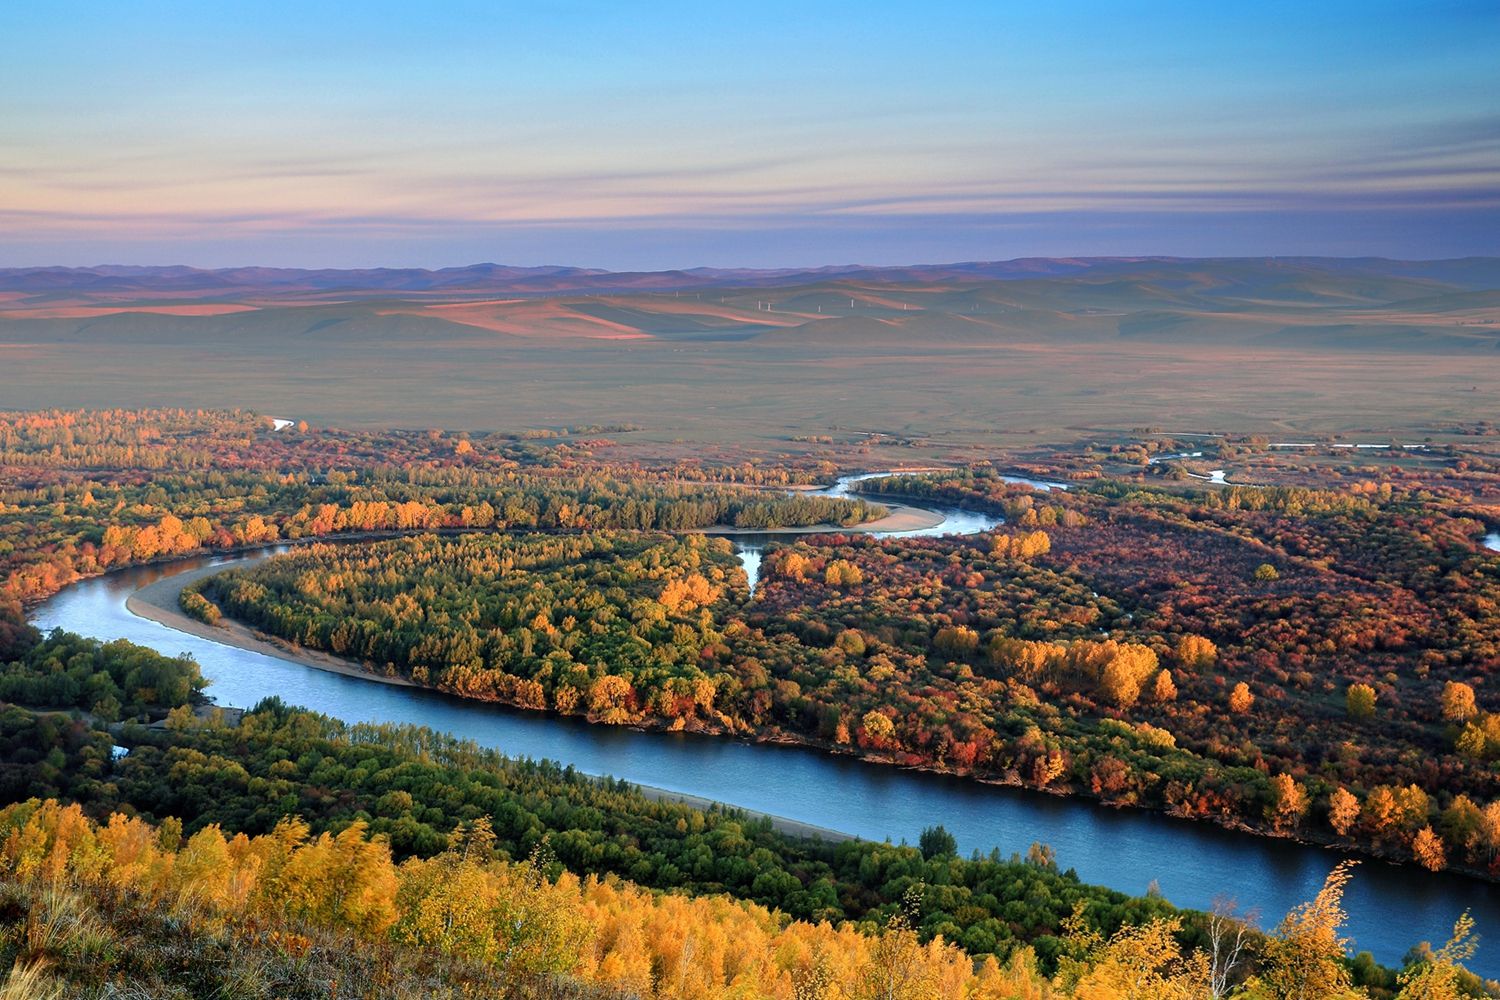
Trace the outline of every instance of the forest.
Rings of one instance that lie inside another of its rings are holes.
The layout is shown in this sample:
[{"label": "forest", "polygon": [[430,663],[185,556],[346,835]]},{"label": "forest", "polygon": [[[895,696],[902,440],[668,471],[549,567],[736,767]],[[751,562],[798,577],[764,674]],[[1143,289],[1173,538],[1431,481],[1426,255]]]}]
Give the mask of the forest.
[{"label": "forest", "polygon": [[[1019,945],[1030,944],[1048,968],[1058,955],[1058,936],[1075,906],[1087,903],[1090,925],[1104,932],[1174,911],[1159,899],[1137,899],[1081,883],[1038,845],[1028,858],[958,857],[957,846],[940,836],[916,847],[855,841],[829,842],[784,836],[763,819],[650,799],[626,783],[594,780],[548,762],[518,761],[420,727],[349,725],[270,699],[231,724],[211,711],[193,712],[193,700],[155,703],[106,734],[99,719],[15,707],[0,713],[0,799],[19,802],[38,795],[80,803],[97,819],[119,810],[157,820],[184,817],[189,834],[210,823],[249,834],[269,833],[287,816],[300,816],[315,833],[338,831],[357,821],[384,839],[397,859],[438,854],[455,826],[484,817],[503,856],[521,859],[543,846],[575,874],[616,875],[653,889],[735,895],[805,920],[881,924],[900,912],[912,885],[929,885],[915,929],[927,940],[940,935],[974,953],[1008,957]],[[160,670],[181,671],[187,692],[196,690],[197,665],[118,641],[105,646],[61,632],[48,636],[7,668],[7,677],[31,680],[36,691],[79,653],[93,651],[102,671],[121,661],[153,661]],[[48,708],[85,707],[89,694],[83,690],[70,707],[55,698]],[[110,749],[122,743],[130,753],[116,760]]]},{"label": "forest", "polygon": [[875,479],[873,490],[988,506],[1006,516],[1004,528],[980,536],[901,539],[823,534],[772,547],[753,598],[725,541],[600,532],[581,540],[498,535],[317,546],[202,582],[185,599],[306,647],[326,650],[455,694],[619,724],[793,739],[825,749],[1148,808],[1272,835],[1324,841],[1422,865],[1495,875],[1500,849],[1500,799],[1494,791],[1500,717],[1482,694],[1500,648],[1500,560],[1474,543],[1482,525],[1427,497],[1389,491],[1360,495],[1292,489],[1191,494],[1105,482],[1065,493],[1040,494],[992,477]]},{"label": "forest", "polygon": [[[195,664],[158,656],[157,668],[183,675],[189,700],[169,709],[170,697],[108,733],[80,713],[0,710],[0,750],[5,761],[0,834],[0,952],[29,997],[98,989],[109,983],[153,984],[153,995],[325,996],[331,980],[362,996],[455,995],[564,996],[848,998],[1289,997],[1310,982],[1331,990],[1319,996],[1420,998],[1484,995],[1482,984],[1461,969],[1473,928],[1459,918],[1453,943],[1434,952],[1417,950],[1401,973],[1343,955],[1337,934],[1348,868],[1336,869],[1323,893],[1264,934],[1222,913],[1198,914],[1081,885],[1036,847],[1029,859],[959,858],[953,839],[934,826],[916,847],[790,838],[740,814],[651,801],[629,786],[586,778],[544,762],[515,761],[418,727],[351,726],[270,700],[232,724],[219,712],[193,712]],[[88,641],[60,633],[33,642],[7,673],[42,680]],[[92,650],[99,673],[158,655],[113,642]]]},{"label": "forest", "polygon": [[[730,998],[750,997],[827,1000],[1003,1000],[1019,998],[1369,997],[1337,951],[1347,867],[1336,869],[1317,898],[1286,916],[1248,978],[1237,979],[1247,962],[1233,929],[1226,929],[1216,950],[1185,951],[1177,940],[1177,918],[1154,919],[1104,937],[1071,918],[1057,974],[1044,977],[1024,949],[1002,966],[991,957],[978,963],[938,938],[923,945],[902,915],[867,934],[846,926],[783,920],[759,906],[720,898],[653,894],[612,879],[580,878],[554,868],[543,850],[518,863],[500,859],[482,819],[456,828],[442,854],[396,863],[385,843],[358,823],[314,837],[295,819],[253,838],[211,824],[189,837],[173,822],[155,826],[117,812],[98,824],[75,806],[32,800],[0,810],[0,887],[11,906],[0,912],[13,965],[4,988],[9,996],[49,997],[126,981],[157,996],[315,997],[320,996],[433,996]],[[1460,919],[1449,943],[1408,968],[1396,980],[1401,1000],[1459,998],[1470,984],[1460,965],[1472,946],[1472,927]]]},{"label": "forest", "polygon": [[273,432],[269,420],[242,412],[164,411],[0,413],[0,601],[33,603],[75,580],[122,566],[189,554],[325,536],[442,530],[517,529],[552,531],[615,529],[680,531],[714,526],[765,529],[824,524],[848,526],[879,517],[885,509],[864,500],[798,495],[680,480],[625,465],[584,464],[592,438],[571,437],[557,444],[547,437],[393,432]]},{"label": "forest", "polygon": [[[1482,996],[1486,987],[1461,969],[1472,940],[1460,913],[1449,948],[1414,949],[1401,971],[1344,954],[1337,930],[1347,868],[1334,872],[1322,896],[1265,930],[1080,883],[1040,842],[1022,857],[968,855],[935,822],[916,845],[798,839],[733,809],[695,810],[544,762],[516,761],[420,728],[348,725],[271,699],[241,717],[207,703],[198,665],[125,642],[35,633],[23,610],[73,581],[127,565],[298,540],[291,551],[183,590],[183,611],[209,624],[226,619],[457,695],[621,725],[769,739],[1353,849],[1426,868],[1500,874],[1500,710],[1487,685],[1500,648],[1500,559],[1479,541],[1500,519],[1477,485],[1491,467],[1454,452],[1432,478],[1398,470],[1314,485],[1204,489],[1119,452],[1109,474],[1036,456],[1020,471],[1069,480],[1070,490],[1042,492],[1007,481],[1009,459],[869,481],[867,499],[788,495],[774,488],[857,470],[851,455],[681,457],[617,444],[628,426],[503,433],[283,428],[246,412],[160,410],[0,414],[0,785],[0,961],[12,996],[197,995],[368,996],[919,998]],[[970,536],[893,538],[843,532],[909,497],[984,510],[1004,518],[999,529]],[[770,544],[753,594],[730,541],[697,528],[811,526],[829,529]]]}]

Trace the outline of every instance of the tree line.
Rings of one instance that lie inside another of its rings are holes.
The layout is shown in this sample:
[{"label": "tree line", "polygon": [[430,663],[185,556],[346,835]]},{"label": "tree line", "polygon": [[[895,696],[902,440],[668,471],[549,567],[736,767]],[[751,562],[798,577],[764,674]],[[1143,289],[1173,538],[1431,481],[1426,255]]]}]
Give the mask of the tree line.
[{"label": "tree line", "polygon": [[338,534],[466,529],[574,531],[610,529],[686,531],[716,526],[762,529],[828,524],[846,526],[879,517],[885,510],[863,500],[778,493],[680,480],[627,465],[583,464],[574,456],[588,453],[575,443],[541,446],[502,435],[473,438],[437,432],[273,431],[267,419],[240,412],[161,410],[0,414],[0,601],[35,602],[76,580],[117,567],[187,554]]}]

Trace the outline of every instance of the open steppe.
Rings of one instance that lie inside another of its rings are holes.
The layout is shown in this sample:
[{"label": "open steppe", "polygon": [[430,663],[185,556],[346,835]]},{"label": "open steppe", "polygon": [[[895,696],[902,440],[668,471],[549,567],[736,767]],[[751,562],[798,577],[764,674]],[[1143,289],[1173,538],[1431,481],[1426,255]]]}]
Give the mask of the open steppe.
[{"label": "open steppe", "polygon": [[1500,409],[1500,259],[1423,262],[1264,259],[1215,261],[1103,259],[825,272],[700,271],[627,276],[567,269],[458,268],[450,272],[201,272],[182,268],[0,271],[0,356],[7,372],[4,407],[137,406],[169,398],[186,405],[243,406],[323,424],[495,428],[633,424],[647,440],[733,441],[776,447],[798,436],[883,434],[938,452],[963,445],[1020,446],[1074,439],[1100,428],[1274,434],[1433,432]]}]

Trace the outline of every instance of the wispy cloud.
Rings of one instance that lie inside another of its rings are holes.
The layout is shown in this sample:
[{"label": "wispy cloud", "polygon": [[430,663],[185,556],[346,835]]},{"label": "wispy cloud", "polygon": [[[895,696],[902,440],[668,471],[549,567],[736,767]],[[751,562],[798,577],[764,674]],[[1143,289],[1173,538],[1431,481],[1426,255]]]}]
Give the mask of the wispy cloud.
[{"label": "wispy cloud", "polygon": [[962,2],[922,15],[876,0],[856,18],[819,4],[769,17],[703,7],[692,20],[592,4],[586,16],[524,10],[456,15],[381,5],[341,16],[272,2],[227,33],[213,11],[101,16],[80,25],[33,9],[0,11],[0,31],[18,42],[0,67],[0,223],[12,248],[116,245],[291,248],[401,238],[453,252],[539,233],[641,234],[643,244],[680,234],[686,266],[711,232],[794,235],[805,246],[822,226],[832,247],[909,232],[914,247],[938,233],[1086,232],[1132,232],[1149,243],[1148,218],[1169,234],[1216,233],[1225,248],[1274,252],[1277,233],[1313,233],[1336,218],[1343,230],[1395,245],[1407,234],[1454,232],[1454,248],[1483,244],[1472,223],[1500,200],[1500,120],[1492,96],[1500,86],[1500,36],[1490,4],[1364,7],[1349,0],[1271,14],[1167,0],[1145,15],[1099,1],[1022,7]]}]

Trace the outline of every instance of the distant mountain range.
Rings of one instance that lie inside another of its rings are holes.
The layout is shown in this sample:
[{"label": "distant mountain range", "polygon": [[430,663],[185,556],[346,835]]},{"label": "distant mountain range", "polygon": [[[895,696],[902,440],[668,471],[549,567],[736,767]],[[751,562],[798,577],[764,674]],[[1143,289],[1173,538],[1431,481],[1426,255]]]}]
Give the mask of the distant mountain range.
[{"label": "distant mountain range", "polygon": [[1257,286],[1324,275],[1377,280],[1398,279],[1433,283],[1446,291],[1500,289],[1500,257],[1410,261],[1369,258],[1275,257],[1263,258],[1083,257],[1079,258],[1040,258],[893,267],[852,265],[775,269],[696,268],[681,270],[622,272],[562,266],[520,267],[486,263],[432,270],[411,268],[311,269],[256,267],[205,269],[182,266],[37,267],[0,269],[0,292],[32,296],[169,295],[203,299],[216,295],[291,298],[336,294],[360,297],[434,295],[455,298],[488,295],[544,296],[568,293],[614,293],[784,286],[842,280],[895,283],[1055,279],[1119,279]]}]

